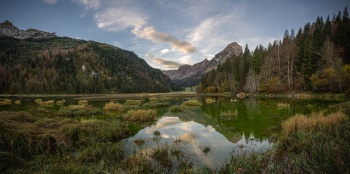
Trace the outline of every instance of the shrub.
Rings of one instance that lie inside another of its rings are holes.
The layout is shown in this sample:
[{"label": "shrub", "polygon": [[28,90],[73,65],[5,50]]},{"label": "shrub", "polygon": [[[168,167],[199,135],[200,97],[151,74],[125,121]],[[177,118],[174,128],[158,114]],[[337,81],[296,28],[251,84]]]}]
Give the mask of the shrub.
[{"label": "shrub", "polygon": [[105,110],[114,111],[118,111],[118,112],[122,110],[122,105],[118,103],[116,103],[112,101],[107,103],[106,103],[104,107],[102,108]]},{"label": "shrub", "polygon": [[127,112],[124,116],[124,119],[128,121],[143,122],[154,121],[156,119],[157,115],[157,114],[156,110],[152,110],[150,109],[148,110],[131,110]]}]

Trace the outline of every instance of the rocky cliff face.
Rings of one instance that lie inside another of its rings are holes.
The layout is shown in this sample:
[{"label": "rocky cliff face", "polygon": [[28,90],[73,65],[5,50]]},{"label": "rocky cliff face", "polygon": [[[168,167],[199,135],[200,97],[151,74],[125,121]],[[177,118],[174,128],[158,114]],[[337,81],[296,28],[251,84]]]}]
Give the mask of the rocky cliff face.
[{"label": "rocky cliff face", "polygon": [[4,36],[17,38],[18,39],[37,38],[44,38],[53,37],[57,37],[55,33],[54,32],[52,33],[42,31],[35,29],[30,28],[26,30],[21,30],[16,27],[10,22],[7,20],[1,23],[0,24],[0,37],[4,37]]},{"label": "rocky cliff face", "polygon": [[202,61],[191,66],[192,65],[184,65],[180,66],[177,70],[171,70],[163,71],[174,82],[183,87],[193,86],[197,85],[200,81],[203,74],[213,69],[216,69],[219,64],[224,62],[229,58],[234,55],[239,55],[243,53],[242,48],[238,43],[234,42],[226,46],[224,50],[217,54],[210,61],[206,59]]}]

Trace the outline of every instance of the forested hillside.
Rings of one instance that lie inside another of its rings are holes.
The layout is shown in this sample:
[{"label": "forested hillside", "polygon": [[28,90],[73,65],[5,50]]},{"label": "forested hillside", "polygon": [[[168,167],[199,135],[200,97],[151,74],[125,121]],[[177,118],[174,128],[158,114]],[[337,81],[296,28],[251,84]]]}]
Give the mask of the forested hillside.
[{"label": "forested hillside", "polygon": [[110,45],[89,41],[80,40],[64,37],[59,37],[35,39],[31,38],[25,39],[17,39],[10,37],[0,37],[0,93],[125,93],[148,92],[168,92],[175,89],[169,78],[160,71],[149,66],[146,62],[131,51],[126,51]]},{"label": "forested hillside", "polygon": [[201,82],[197,88],[197,92],[238,92],[242,91],[251,92],[282,92],[296,90],[310,90],[326,92],[341,92],[350,93],[350,20],[347,8],[340,12],[332,18],[328,17],[325,21],[322,17],[318,17],[314,23],[308,23],[296,33],[293,29],[289,32],[287,29],[282,40],[277,40],[269,44],[267,49],[260,45],[251,52],[247,44],[243,54],[232,57],[224,63],[220,65],[217,69],[203,75]]}]

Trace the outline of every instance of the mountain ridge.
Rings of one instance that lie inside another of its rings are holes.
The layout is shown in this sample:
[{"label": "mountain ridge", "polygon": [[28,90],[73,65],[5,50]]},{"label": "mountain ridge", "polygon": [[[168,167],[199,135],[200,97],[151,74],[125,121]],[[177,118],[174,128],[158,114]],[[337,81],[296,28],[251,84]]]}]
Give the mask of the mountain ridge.
[{"label": "mountain ridge", "polygon": [[205,59],[202,61],[192,65],[182,65],[176,70],[164,70],[163,73],[165,73],[173,82],[182,87],[185,87],[194,86],[198,85],[200,81],[203,74],[213,69],[216,69],[218,65],[223,63],[229,58],[234,55],[238,56],[239,55],[243,53],[242,48],[237,42],[233,42],[229,44],[222,51],[218,53],[210,60]]},{"label": "mountain ridge", "polygon": [[[91,41],[80,40],[67,37],[52,37],[53,35],[45,35],[46,32],[35,29],[28,29],[25,34],[16,31],[23,31],[12,25],[9,21],[4,21],[0,26],[2,33],[0,36],[0,93],[24,93],[28,94],[39,93],[47,94],[58,93],[116,93],[169,92],[175,90],[176,86],[172,83],[170,79],[158,69],[155,69],[148,65],[144,59],[138,57],[134,52],[125,50],[108,44]],[[4,27],[8,32],[4,34]]]},{"label": "mountain ridge", "polygon": [[47,32],[32,28],[28,28],[27,30],[21,30],[19,29],[10,22],[10,21],[7,20],[1,23],[0,24],[0,36],[5,37],[3,36],[13,37],[18,39],[37,38],[42,38],[57,37],[57,36],[54,31],[53,33]]}]

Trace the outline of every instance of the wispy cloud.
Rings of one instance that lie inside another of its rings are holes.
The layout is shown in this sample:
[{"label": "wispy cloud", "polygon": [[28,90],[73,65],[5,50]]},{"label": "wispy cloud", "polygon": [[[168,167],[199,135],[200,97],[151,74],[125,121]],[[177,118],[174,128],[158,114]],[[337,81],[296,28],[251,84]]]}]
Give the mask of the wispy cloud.
[{"label": "wispy cloud", "polygon": [[116,31],[116,32],[130,28],[133,28],[133,30],[137,30],[143,26],[144,26],[146,22],[146,18],[144,14],[143,16],[137,9],[129,8],[124,8],[112,7],[103,10],[99,12],[95,13],[94,18],[95,18],[97,22],[97,26],[100,28],[111,31]]},{"label": "wispy cloud", "polygon": [[98,27],[106,30],[113,31],[120,31],[125,29],[130,28],[133,34],[140,38],[150,40],[156,43],[161,42],[170,44],[172,47],[177,49],[185,53],[193,53],[197,51],[194,45],[188,42],[179,39],[167,33],[158,31],[153,27],[147,24],[147,16],[138,9],[134,9],[130,7],[111,7],[97,12],[94,16],[97,21]]},{"label": "wispy cloud", "polygon": [[141,38],[148,39],[154,42],[163,42],[168,43],[173,47],[185,53],[193,53],[197,51],[193,44],[190,43],[185,41],[180,40],[177,38],[166,33],[156,31],[153,27],[144,27],[140,29],[139,28],[135,28],[133,31],[134,34]]},{"label": "wispy cloud", "polygon": [[77,3],[81,5],[85,6],[85,10],[98,10],[96,9],[100,8],[101,4],[101,0],[73,0]]},{"label": "wispy cloud", "polygon": [[150,54],[145,54],[145,57],[150,60],[160,65],[162,65],[162,67],[165,67],[167,69],[175,69],[179,67],[179,66],[183,64],[176,62],[168,60],[163,59],[161,58],[157,58]]},{"label": "wispy cloud", "polygon": [[42,0],[42,2],[43,2],[50,5],[57,3],[57,0]]}]

